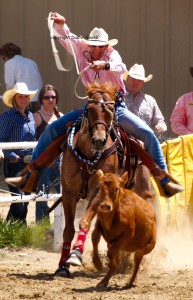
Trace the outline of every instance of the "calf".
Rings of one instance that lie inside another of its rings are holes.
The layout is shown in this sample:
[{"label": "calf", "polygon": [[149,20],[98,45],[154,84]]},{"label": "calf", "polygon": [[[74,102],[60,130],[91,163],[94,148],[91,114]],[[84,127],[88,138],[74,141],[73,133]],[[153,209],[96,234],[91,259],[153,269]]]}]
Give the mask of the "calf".
[{"label": "calf", "polygon": [[103,287],[107,287],[110,279],[117,271],[119,264],[119,257],[120,251],[134,252],[134,260],[135,266],[129,284],[125,287],[130,288],[136,285],[137,275],[143,256],[151,252],[155,246],[156,240],[156,217],[155,212],[151,203],[143,199],[135,193],[124,188],[128,176],[127,172],[120,177],[110,173],[103,174],[102,170],[98,170],[97,174],[99,182],[99,205],[97,209],[97,218],[95,227],[92,233],[93,253],[93,262],[96,269],[101,270],[102,268],[102,263],[98,251],[98,246],[101,234],[109,245],[107,255],[109,259],[109,269],[105,277],[101,280],[97,286]]}]

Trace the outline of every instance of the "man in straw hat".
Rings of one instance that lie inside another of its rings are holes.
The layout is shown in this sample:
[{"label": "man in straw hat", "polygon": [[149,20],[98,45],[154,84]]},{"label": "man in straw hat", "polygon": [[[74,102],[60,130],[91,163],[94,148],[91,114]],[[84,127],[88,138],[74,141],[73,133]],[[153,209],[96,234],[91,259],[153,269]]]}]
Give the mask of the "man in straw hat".
[{"label": "man in straw hat", "polygon": [[[55,35],[61,44],[72,54],[72,44],[81,71],[88,67],[81,75],[81,78],[84,85],[88,82],[92,84],[94,80],[98,80],[102,83],[110,81],[111,82],[119,87],[119,95],[125,95],[125,88],[122,76],[126,71],[126,67],[117,51],[112,47],[118,43],[117,39],[109,40],[108,35],[102,28],[95,28],[91,31],[87,40],[86,40],[71,33],[67,25],[64,17],[57,13],[51,13],[51,19],[54,20],[54,25]],[[128,110],[125,104],[123,97],[120,96],[117,106],[117,110],[118,120],[124,128],[127,134],[133,135],[144,142],[145,148],[158,166],[159,174],[156,172],[157,179],[159,180],[164,192],[167,196],[171,196],[183,190],[183,187],[173,182],[169,176],[166,176],[165,172],[167,169],[162,151],[159,142],[151,128],[143,122],[135,115]],[[33,161],[59,136],[65,133],[68,123],[77,120],[82,110],[76,110],[66,114],[53,123],[49,125],[40,138],[38,144],[33,153]],[[21,186],[25,184],[27,179],[25,176],[15,178],[10,178],[10,184]]]},{"label": "man in straw hat", "polygon": [[128,109],[133,113],[139,117],[148,125],[152,128],[157,136],[162,138],[162,133],[167,130],[167,126],[165,122],[164,117],[158,106],[156,100],[151,96],[147,94],[142,93],[142,89],[145,83],[149,81],[153,78],[153,75],[151,74],[146,77],[145,74],[145,70],[143,65],[135,64],[122,76],[126,82],[126,91],[125,102]]},{"label": "man in straw hat", "polygon": [[[3,103],[11,109],[3,113],[0,117],[0,142],[14,142],[35,141],[36,133],[36,128],[34,119],[32,113],[28,109],[30,103],[35,95],[37,91],[33,91],[29,90],[26,84],[18,81],[12,89],[6,91],[3,95]],[[12,177],[17,175],[26,166],[30,159],[32,154],[32,149],[27,148],[25,149],[17,149],[3,150],[4,158],[4,165],[3,167],[5,179],[6,182],[6,177]],[[16,220],[20,220],[26,223],[27,210],[28,202],[23,203],[11,203],[9,211],[7,217],[7,221],[12,219]],[[9,189],[12,195],[23,194],[21,190],[8,184]]]}]

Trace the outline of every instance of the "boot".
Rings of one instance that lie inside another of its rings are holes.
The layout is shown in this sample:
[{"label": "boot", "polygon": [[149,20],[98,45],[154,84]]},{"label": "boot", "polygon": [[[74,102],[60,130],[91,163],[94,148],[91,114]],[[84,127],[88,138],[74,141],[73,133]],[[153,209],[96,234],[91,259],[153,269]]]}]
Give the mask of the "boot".
[{"label": "boot", "polygon": [[162,185],[162,188],[166,197],[171,197],[180,192],[184,191],[184,187],[183,187],[179,184],[174,183],[170,181],[171,182],[169,182],[164,185]]},{"label": "boot", "polygon": [[25,174],[24,176],[12,177],[5,178],[5,182],[9,185],[15,187],[17,187],[21,189],[24,187],[28,179],[28,178]]},{"label": "boot", "polygon": [[[158,185],[159,191],[160,191],[160,195],[167,198],[171,197],[178,193],[183,191],[184,189],[184,187],[179,184],[173,177],[163,170],[161,170],[157,165],[151,172],[151,173],[154,177]],[[168,182],[163,184],[160,182],[167,177]]]}]

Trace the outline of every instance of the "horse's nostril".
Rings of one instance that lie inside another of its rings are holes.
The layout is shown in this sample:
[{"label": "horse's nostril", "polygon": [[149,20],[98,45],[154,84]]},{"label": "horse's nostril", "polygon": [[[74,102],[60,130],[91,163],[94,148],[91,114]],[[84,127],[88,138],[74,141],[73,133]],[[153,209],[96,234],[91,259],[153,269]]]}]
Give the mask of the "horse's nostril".
[{"label": "horse's nostril", "polygon": [[97,150],[98,151],[103,149],[106,143],[106,140],[104,139],[92,139],[93,144],[95,148],[95,150]]}]

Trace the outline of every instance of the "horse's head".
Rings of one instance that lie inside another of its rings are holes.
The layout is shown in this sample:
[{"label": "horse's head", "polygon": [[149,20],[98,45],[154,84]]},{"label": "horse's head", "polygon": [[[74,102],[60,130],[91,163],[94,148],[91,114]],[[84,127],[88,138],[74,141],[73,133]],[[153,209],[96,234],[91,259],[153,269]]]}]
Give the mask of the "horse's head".
[{"label": "horse's head", "polygon": [[89,129],[93,145],[95,150],[99,152],[103,150],[107,140],[108,135],[110,131],[114,117],[115,95],[117,91],[117,86],[112,85],[111,83],[107,83],[100,85],[96,83],[92,85],[87,85],[88,102],[87,105],[87,116]]}]

